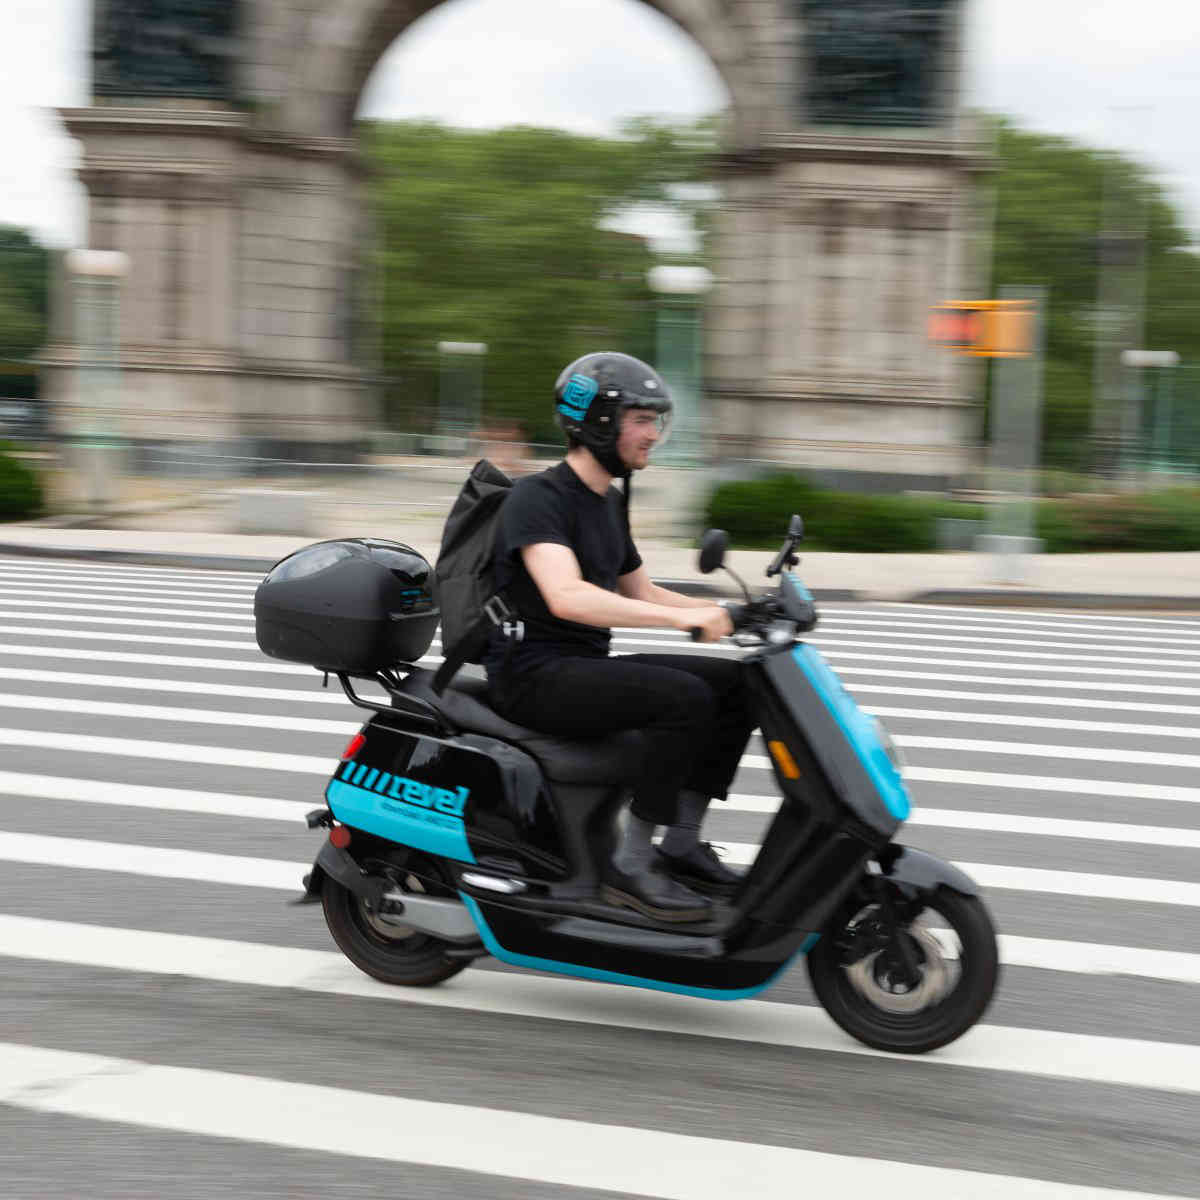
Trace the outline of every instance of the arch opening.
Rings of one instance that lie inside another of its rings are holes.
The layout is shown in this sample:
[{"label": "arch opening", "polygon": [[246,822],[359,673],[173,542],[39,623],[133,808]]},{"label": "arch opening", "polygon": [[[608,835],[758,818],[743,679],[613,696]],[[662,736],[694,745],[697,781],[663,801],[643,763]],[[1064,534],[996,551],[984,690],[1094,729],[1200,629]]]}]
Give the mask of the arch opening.
[{"label": "arch opening", "polygon": [[[680,118],[728,109],[728,124],[736,123],[739,105],[735,58],[727,29],[705,26],[700,14],[706,6],[693,0],[577,0],[569,6],[546,0],[365,0],[365,29],[347,81],[346,127],[389,99],[372,91],[388,76],[416,73],[416,88],[433,87],[442,98],[441,114],[451,99],[460,118],[450,123],[470,125],[535,124],[582,129],[585,118],[593,119],[588,132],[602,132],[601,122],[613,127],[621,115],[657,115]],[[529,105],[535,93],[555,106],[546,119],[531,121],[507,119]],[[466,50],[458,62],[438,51],[447,45]],[[482,44],[473,52],[472,32]],[[429,55],[428,61],[418,62],[418,53]]]},{"label": "arch opening", "polygon": [[[562,20],[561,5],[522,4],[529,26],[505,27],[512,0],[443,0],[412,20],[412,9],[385,8],[404,29],[391,45],[373,44],[376,67],[360,84],[358,133],[372,168],[367,203],[372,280],[379,320],[376,360],[389,426],[408,430],[467,429],[482,414],[469,412],[486,362],[488,418],[526,440],[557,439],[546,403],[527,402],[529,381],[554,375],[564,361],[607,340],[648,358],[656,357],[656,300],[647,283],[648,271],[665,256],[694,262],[702,243],[688,216],[689,203],[645,203],[656,184],[651,142],[670,150],[669,124],[709,117],[715,149],[717,113],[732,106],[731,94],[702,46],[644,0],[586,0]],[[489,346],[483,360],[444,356],[435,350],[446,343]],[[697,209],[712,197],[693,185],[687,200]],[[527,50],[522,68],[512,66],[515,50]],[[620,62],[621,49],[632,39],[637,49]],[[642,184],[634,177],[639,159],[647,172]],[[631,129],[631,117],[658,121]],[[605,179],[606,155],[616,178]]]}]

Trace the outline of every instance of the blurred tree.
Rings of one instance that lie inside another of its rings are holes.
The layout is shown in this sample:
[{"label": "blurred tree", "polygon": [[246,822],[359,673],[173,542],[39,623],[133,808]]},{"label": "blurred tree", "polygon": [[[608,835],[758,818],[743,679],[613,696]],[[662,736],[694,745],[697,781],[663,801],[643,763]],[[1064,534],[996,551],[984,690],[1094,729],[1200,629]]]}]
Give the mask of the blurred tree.
[{"label": "blurred tree", "polygon": [[49,252],[23,230],[9,226],[0,226],[0,395],[26,397],[36,393],[36,372],[24,361],[43,344],[47,333]]},{"label": "blurred tree", "polygon": [[442,340],[486,342],[485,403],[487,418],[519,423],[527,439],[558,442],[548,399],[560,368],[575,355],[606,345],[650,357],[653,352],[653,299],[645,280],[653,258],[644,239],[604,228],[605,219],[634,203],[653,202],[688,211],[703,209],[704,198],[675,192],[671,184],[703,181],[707,156],[715,146],[713,122],[680,128],[638,119],[614,139],[590,138],[556,130],[520,127],[491,131],[457,130],[430,123],[373,123],[363,131],[372,171],[372,199],[378,242],[377,302],[382,312],[381,353],[388,421],[395,427],[429,429],[437,405],[437,343]]},{"label": "blurred tree", "polygon": [[1144,347],[1177,350],[1185,362],[1200,362],[1200,259],[1189,247],[1190,239],[1165,191],[1146,168],[1129,159],[1083,146],[1064,138],[1026,131],[1001,118],[998,122],[993,294],[1004,284],[1045,284],[1049,290],[1043,465],[1077,470],[1088,466],[1095,322],[1103,197],[1105,185],[1145,197],[1147,270]]}]

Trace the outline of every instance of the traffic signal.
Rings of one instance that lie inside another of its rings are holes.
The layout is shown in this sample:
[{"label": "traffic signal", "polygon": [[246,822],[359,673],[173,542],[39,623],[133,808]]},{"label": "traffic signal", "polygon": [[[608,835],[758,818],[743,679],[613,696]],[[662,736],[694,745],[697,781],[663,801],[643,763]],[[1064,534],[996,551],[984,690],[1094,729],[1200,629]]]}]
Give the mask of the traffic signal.
[{"label": "traffic signal", "polygon": [[1034,353],[1036,333],[1036,306],[1033,300],[986,300],[982,301],[951,301],[932,307],[929,322],[929,337],[931,341],[961,355],[977,357],[1026,357]]}]

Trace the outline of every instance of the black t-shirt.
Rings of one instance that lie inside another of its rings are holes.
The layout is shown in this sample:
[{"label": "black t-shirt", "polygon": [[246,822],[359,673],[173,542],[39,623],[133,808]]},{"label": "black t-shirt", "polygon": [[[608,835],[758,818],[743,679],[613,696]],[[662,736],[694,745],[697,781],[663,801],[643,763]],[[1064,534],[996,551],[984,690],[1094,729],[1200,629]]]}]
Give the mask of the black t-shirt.
[{"label": "black t-shirt", "polygon": [[[628,530],[623,497],[618,489],[610,487],[603,497],[587,486],[564,460],[553,468],[519,480],[502,507],[494,551],[494,577],[497,589],[505,591],[525,625],[524,639],[511,648],[510,672],[521,672],[560,656],[607,657],[611,640],[611,630],[559,620],[550,613],[538,588],[525,567],[520,552],[526,546],[548,542],[569,547],[574,553],[585,581],[615,593],[618,578],[637,569],[642,563]],[[483,662],[493,680],[510,650],[509,640],[494,631]]]}]

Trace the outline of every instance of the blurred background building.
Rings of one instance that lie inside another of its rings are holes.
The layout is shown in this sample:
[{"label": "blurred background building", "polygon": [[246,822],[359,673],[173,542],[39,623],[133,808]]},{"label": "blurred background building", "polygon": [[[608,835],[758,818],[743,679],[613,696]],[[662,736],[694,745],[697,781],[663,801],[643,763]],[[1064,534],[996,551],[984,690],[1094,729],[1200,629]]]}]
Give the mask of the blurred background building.
[{"label": "blurred background building", "polygon": [[[553,147],[528,136],[494,147],[433,145],[435,134],[356,128],[354,117],[371,71],[395,38],[436,4],[395,0],[95,0],[93,103],[60,115],[82,147],[90,249],[125,252],[130,268],[120,283],[119,400],[110,415],[121,436],[138,446],[187,442],[242,456],[341,460],[360,451],[375,430],[422,424],[417,398],[446,367],[433,361],[439,343],[476,341],[490,346],[482,405],[522,424],[528,441],[545,435],[544,419],[522,410],[519,391],[543,401],[548,363],[578,345],[650,339],[653,321],[630,321],[655,304],[635,247],[571,254],[546,207],[545,243],[514,248],[545,281],[542,298],[560,314],[579,290],[574,327],[543,351],[516,352],[515,342],[546,340],[534,305],[524,332],[498,317],[490,330],[452,291],[506,293],[485,237],[471,256],[472,226],[493,227],[513,214],[495,181],[554,181]],[[679,175],[648,165],[663,131],[641,130],[647,152],[625,190],[627,200],[681,182],[715,182],[718,199],[710,208],[712,287],[705,294],[699,428],[709,436],[703,453],[812,467],[828,478],[864,475],[913,486],[943,486],[968,468],[979,421],[971,405],[971,369],[929,344],[925,318],[932,303],[983,286],[972,177],[987,162],[961,104],[962,0],[749,0],[719,7],[701,0],[656,0],[652,6],[683,28],[708,55],[728,90],[729,108],[700,157],[674,154]],[[80,386],[78,313],[64,283],[46,363],[46,388],[60,431],[71,435],[95,425]],[[442,196],[441,219],[461,233],[455,243],[426,241],[416,221],[424,154],[488,170]],[[590,281],[605,274],[625,280],[623,312],[606,296],[585,295]],[[427,283],[422,320],[394,301]],[[596,185],[598,211],[623,198]],[[423,247],[441,256],[419,271]]]},{"label": "blurred background building", "polygon": [[[680,399],[678,434],[640,486],[640,532],[685,533],[720,523],[747,544],[774,537],[781,516],[802,508],[825,549],[969,547],[988,508],[1021,496],[1025,523],[1049,549],[1200,547],[1200,259],[1180,95],[1191,97],[1193,72],[1166,0],[1149,0],[1146,14],[1096,13],[1086,29],[1027,0],[660,0],[421,0],[66,0],[72,16],[13,0],[19,45],[70,33],[55,86],[7,80],[9,102],[69,96],[7,161],[0,197],[19,223],[0,227],[0,431],[41,477],[51,520],[172,521],[176,527],[335,533],[439,523],[469,460],[485,452],[522,471],[562,451],[547,395],[562,364],[595,347],[617,347],[658,363]],[[944,325],[1000,296],[1039,296],[1040,357],[1029,372],[947,350]],[[78,149],[77,184],[38,173],[36,158],[53,141]],[[1020,425],[1020,488],[996,472]],[[9,504],[0,479],[0,511],[39,512],[35,482]],[[967,110],[964,94],[996,100],[1022,118]],[[70,222],[52,215],[73,186],[83,202]]]}]

